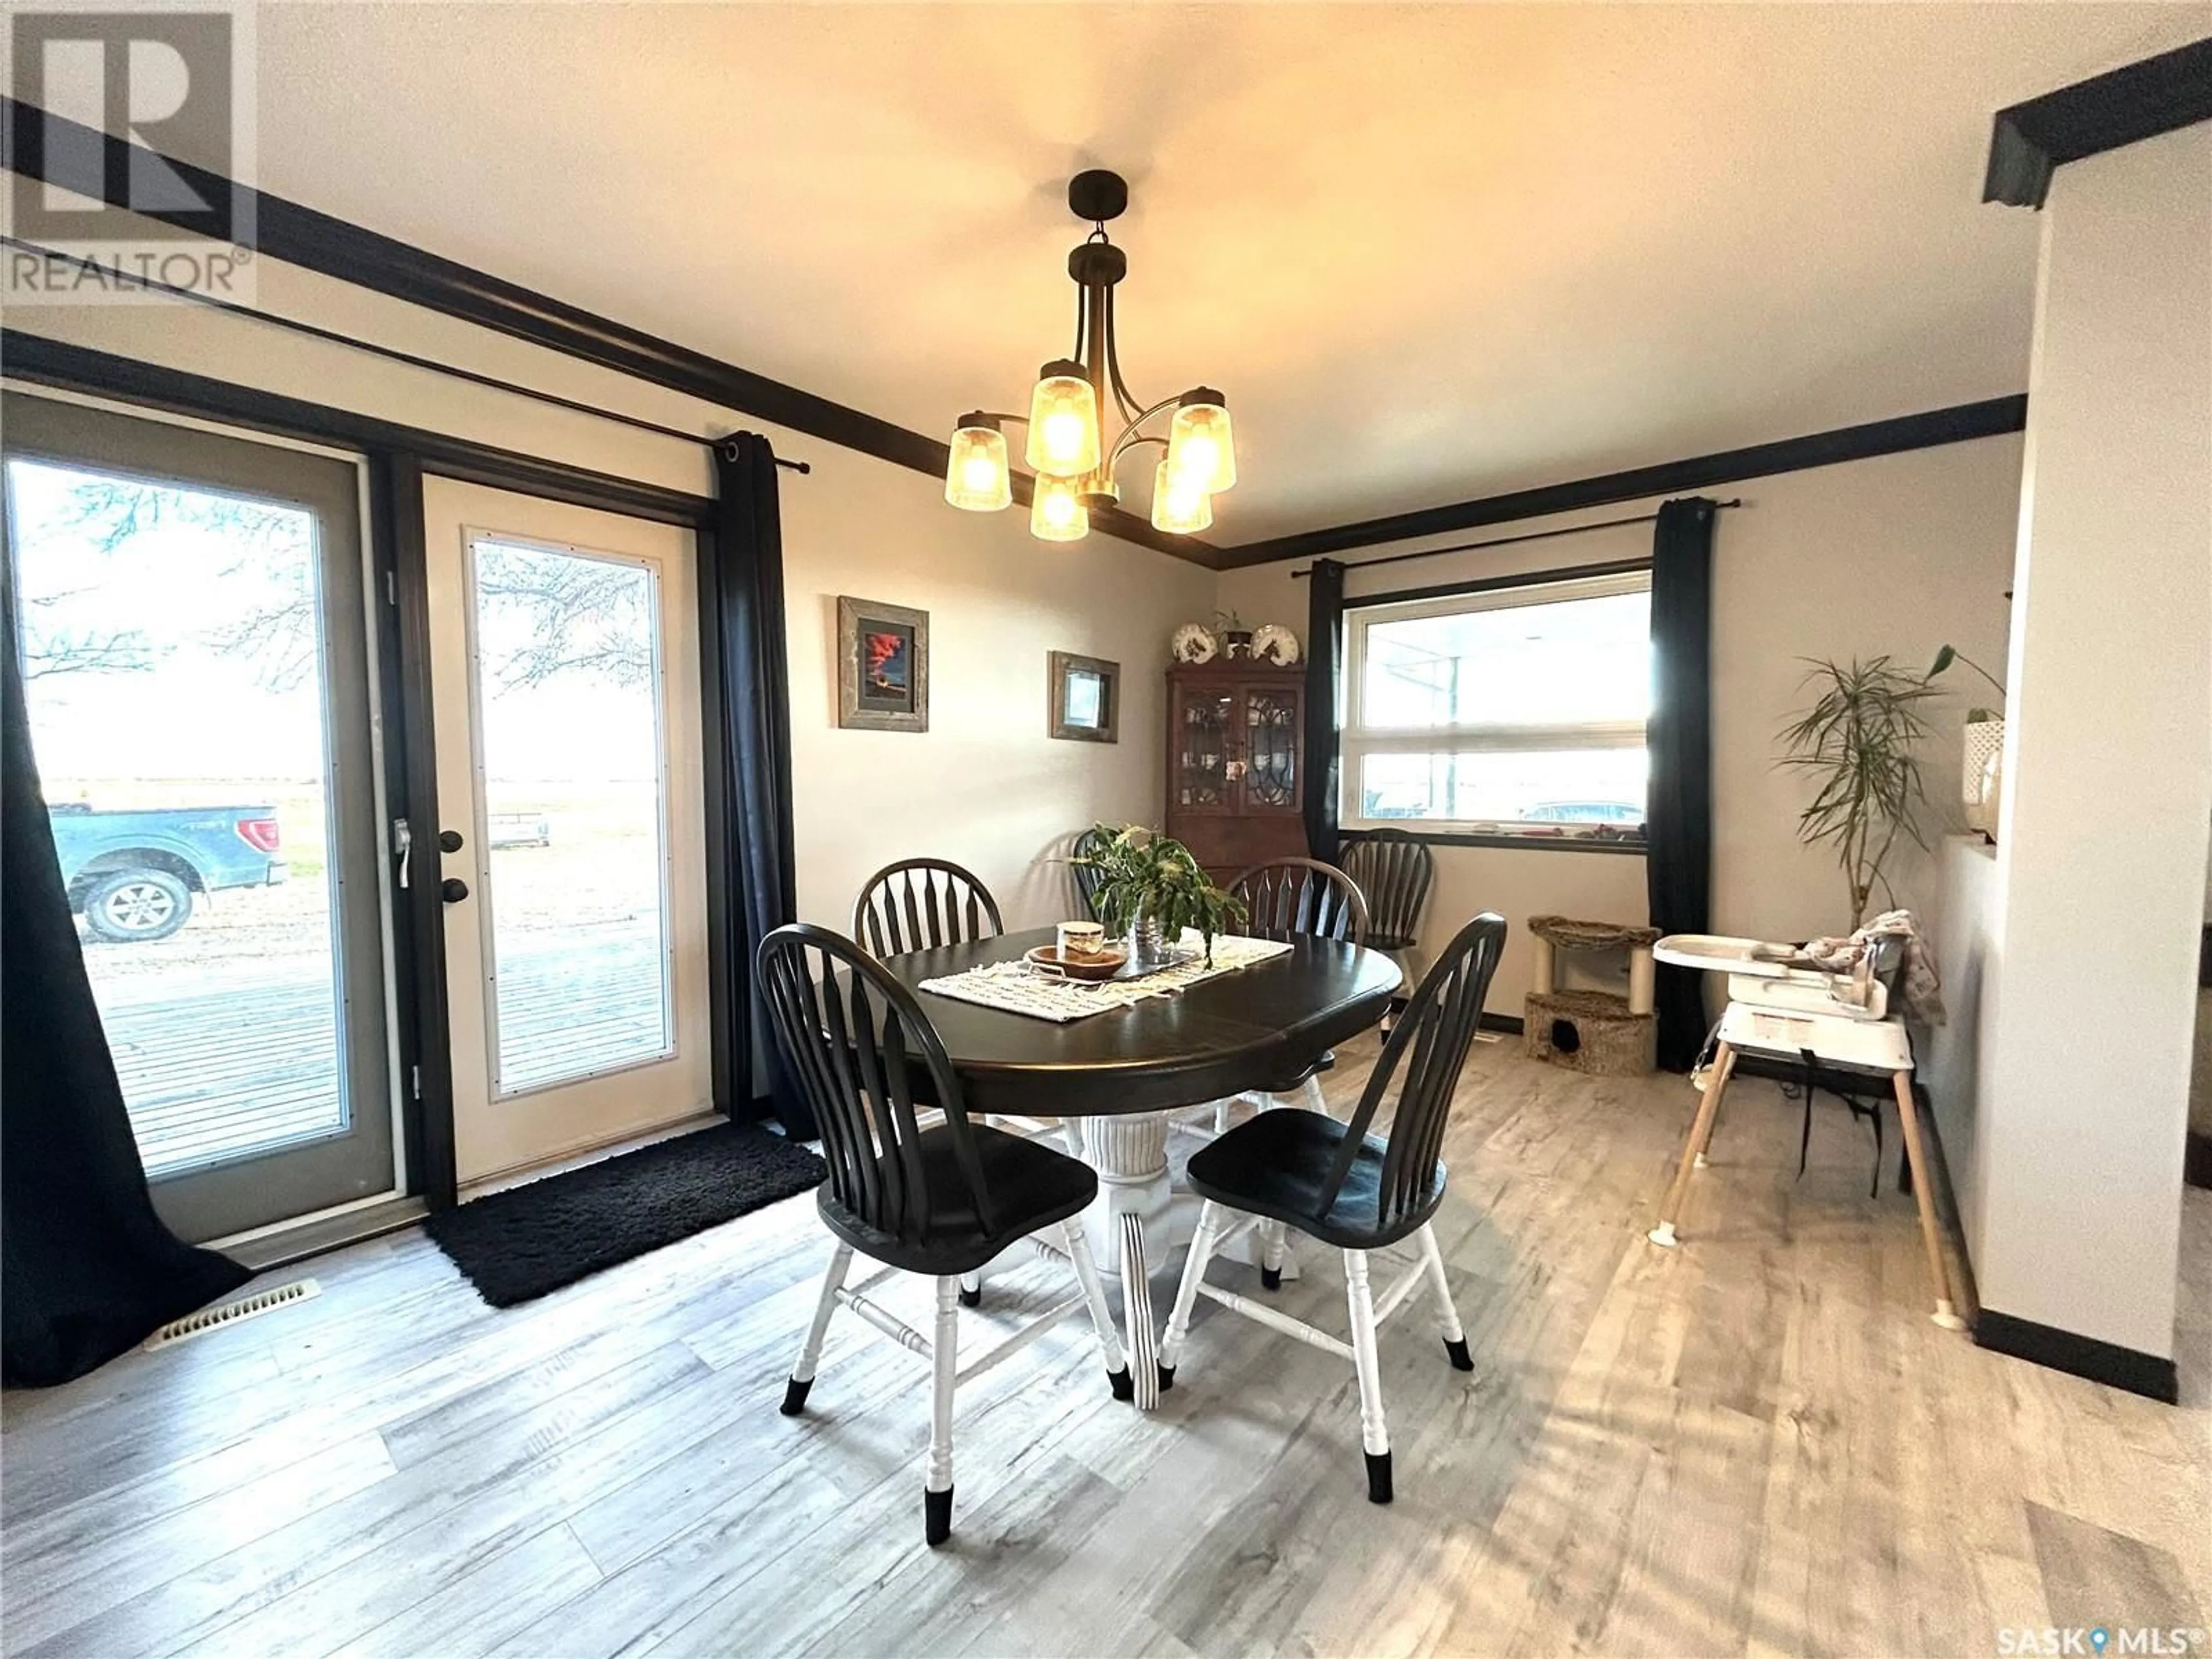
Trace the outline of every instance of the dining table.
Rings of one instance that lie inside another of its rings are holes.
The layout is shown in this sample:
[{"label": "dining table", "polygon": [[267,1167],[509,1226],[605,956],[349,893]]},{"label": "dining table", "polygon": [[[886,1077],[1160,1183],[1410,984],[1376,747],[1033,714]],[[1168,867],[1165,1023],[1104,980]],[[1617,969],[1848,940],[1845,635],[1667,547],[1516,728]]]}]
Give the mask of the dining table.
[{"label": "dining table", "polygon": [[1389,956],[1346,942],[1299,936],[1280,955],[1123,1006],[1060,1022],[930,992],[923,985],[988,964],[1015,962],[1055,937],[1048,927],[888,957],[883,965],[918,996],[941,1038],[971,1115],[1060,1120],[1067,1146],[1098,1173],[1100,1193],[1085,1218],[1091,1246],[1103,1272],[1121,1278],[1125,1334],[1139,1409],[1157,1407],[1158,1387],[1151,1274],[1154,1264],[1193,1236],[1200,1201],[1172,1188],[1168,1146],[1174,1117],[1206,1103],[1286,1090],[1334,1047],[1378,1024],[1401,981],[1400,969]]}]

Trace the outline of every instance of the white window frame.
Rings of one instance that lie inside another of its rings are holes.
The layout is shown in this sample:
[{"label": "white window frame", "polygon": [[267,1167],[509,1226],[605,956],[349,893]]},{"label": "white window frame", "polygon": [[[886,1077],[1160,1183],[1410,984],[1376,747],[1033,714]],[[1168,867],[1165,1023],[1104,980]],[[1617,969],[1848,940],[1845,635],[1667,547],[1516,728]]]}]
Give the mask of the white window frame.
[{"label": "white window frame", "polygon": [[1346,607],[1343,674],[1337,718],[1340,740],[1340,823],[1347,830],[1395,829],[1417,834],[1492,836],[1544,845],[1587,846],[1600,839],[1570,824],[1438,818],[1370,818],[1362,815],[1364,759],[1370,754],[1458,752],[1474,753],[1644,747],[1648,743],[1648,724],[1644,720],[1520,725],[1455,725],[1404,727],[1369,726],[1363,719],[1367,629],[1380,623],[1650,592],[1652,576],[1648,568],[1559,579],[1532,574],[1525,582],[1433,598]]}]

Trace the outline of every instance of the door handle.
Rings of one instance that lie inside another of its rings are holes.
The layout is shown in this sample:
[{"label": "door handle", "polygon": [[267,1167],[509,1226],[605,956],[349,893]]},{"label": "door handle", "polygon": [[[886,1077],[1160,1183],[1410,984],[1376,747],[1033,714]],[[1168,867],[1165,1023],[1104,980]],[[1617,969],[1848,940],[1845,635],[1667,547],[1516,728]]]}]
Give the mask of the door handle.
[{"label": "door handle", "polygon": [[457,877],[447,877],[441,882],[441,891],[443,901],[448,904],[459,902],[469,896],[470,890],[465,881]]}]

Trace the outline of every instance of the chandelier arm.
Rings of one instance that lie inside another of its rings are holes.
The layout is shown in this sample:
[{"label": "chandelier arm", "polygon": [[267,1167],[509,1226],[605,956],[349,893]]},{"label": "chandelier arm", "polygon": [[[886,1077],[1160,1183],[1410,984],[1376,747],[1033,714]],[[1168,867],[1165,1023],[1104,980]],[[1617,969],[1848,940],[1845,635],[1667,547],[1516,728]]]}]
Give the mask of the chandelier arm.
[{"label": "chandelier arm", "polygon": [[1182,399],[1179,394],[1144,410],[1129,423],[1107,459],[1104,470],[1110,472],[1123,453],[1142,442],[1158,442],[1164,444],[1168,441],[1139,431],[1144,422],[1156,416],[1178,406]]},{"label": "chandelier arm", "polygon": [[1139,400],[1127,388],[1118,361],[1118,331],[1113,327],[1114,315],[1114,298],[1109,289],[1108,299],[1107,363],[1111,384],[1124,417],[1133,427],[1136,422],[1132,412],[1141,406]]}]

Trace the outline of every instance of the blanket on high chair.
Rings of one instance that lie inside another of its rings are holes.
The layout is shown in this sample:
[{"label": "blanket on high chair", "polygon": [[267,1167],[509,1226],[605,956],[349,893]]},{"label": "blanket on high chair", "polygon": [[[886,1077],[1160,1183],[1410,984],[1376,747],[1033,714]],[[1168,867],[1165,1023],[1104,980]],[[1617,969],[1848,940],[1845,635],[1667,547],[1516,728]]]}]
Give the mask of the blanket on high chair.
[{"label": "blanket on high chair", "polygon": [[1901,940],[1903,969],[1897,988],[1897,1003],[1891,1010],[1909,1020],[1933,1028],[1945,1023],[1946,1016],[1933,945],[1921,934],[1912,912],[1899,908],[1879,915],[1848,936],[1820,938],[1807,942],[1802,952],[1820,967],[1833,971],[1849,970],[1882,939],[1893,938]]}]

